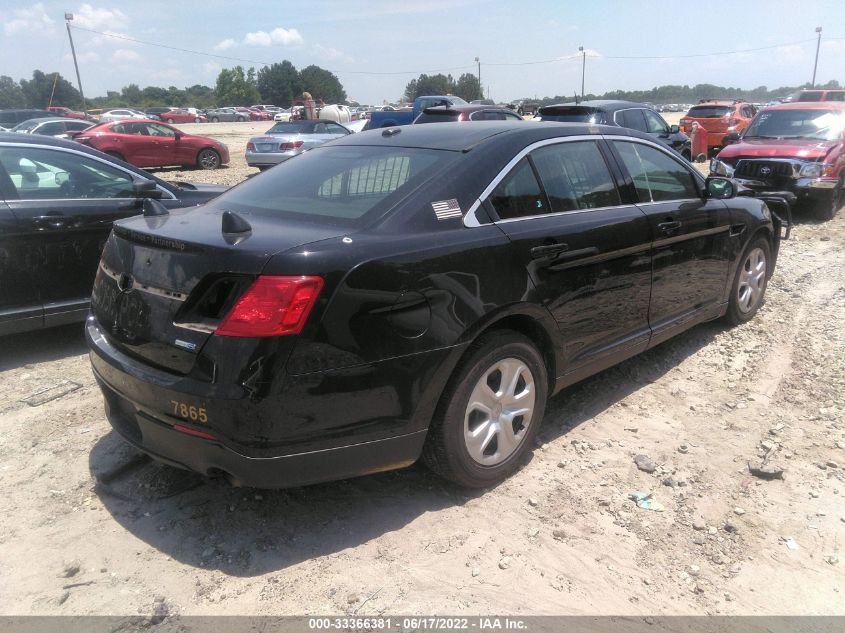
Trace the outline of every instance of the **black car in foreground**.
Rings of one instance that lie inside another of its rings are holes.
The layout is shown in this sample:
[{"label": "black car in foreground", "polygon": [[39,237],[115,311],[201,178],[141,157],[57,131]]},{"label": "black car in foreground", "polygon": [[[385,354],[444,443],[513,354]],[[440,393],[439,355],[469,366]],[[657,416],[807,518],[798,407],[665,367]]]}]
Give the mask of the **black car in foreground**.
[{"label": "black car in foreground", "polygon": [[223,186],[165,182],[133,166],[77,143],[40,135],[0,133],[0,335],[84,321],[88,313],[91,289],[103,246],[110,232],[113,221],[141,213],[141,204],[145,198],[156,198],[168,209],[204,203],[227,188]]},{"label": "black car in foreground", "polygon": [[389,128],[351,135],[301,155],[243,183],[200,208],[161,213],[150,204],[150,215],[117,222],[108,240],[96,278],[86,330],[92,364],[111,424],[127,441],[161,461],[247,486],[286,487],[404,467],[421,457],[438,473],[465,486],[488,486],[513,473],[532,446],[549,397],[562,388],[658,344],[701,322],[725,316],[732,324],[750,320],[760,306],[778,254],[780,225],[761,200],[734,197],[733,182],[719,177],[705,181],[686,161],[647,135],[611,126],[478,122]]},{"label": "black car in foreground", "polygon": [[624,101],[602,100],[595,100],[544,106],[539,109],[534,120],[564,122],[575,122],[614,125],[644,132],[664,143],[689,160],[691,156],[691,143],[689,137],[680,130],[678,125],[670,125],[652,108],[640,103]]}]

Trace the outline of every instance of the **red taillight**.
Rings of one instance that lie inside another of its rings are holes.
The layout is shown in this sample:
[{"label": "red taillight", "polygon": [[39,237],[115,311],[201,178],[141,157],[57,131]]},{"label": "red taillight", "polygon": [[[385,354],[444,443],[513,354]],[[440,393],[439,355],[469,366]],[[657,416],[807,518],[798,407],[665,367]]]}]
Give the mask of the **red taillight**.
[{"label": "red taillight", "polygon": [[251,151],[255,151],[256,148],[253,142],[248,142],[246,146],[246,149]]},{"label": "red taillight", "polygon": [[263,337],[296,334],[301,331],[323,286],[323,278],[315,276],[260,276],[237,302],[214,333],[220,336],[253,337]]},{"label": "red taillight", "polygon": [[280,144],[279,149],[282,151],[288,151],[297,149],[301,147],[304,143],[303,141],[297,141],[293,142],[288,142]]}]

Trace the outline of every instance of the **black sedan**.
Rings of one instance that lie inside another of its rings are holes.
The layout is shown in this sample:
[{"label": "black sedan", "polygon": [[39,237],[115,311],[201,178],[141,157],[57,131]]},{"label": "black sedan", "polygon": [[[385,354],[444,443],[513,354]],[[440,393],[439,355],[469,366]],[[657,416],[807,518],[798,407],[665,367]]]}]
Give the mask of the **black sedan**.
[{"label": "black sedan", "polygon": [[539,109],[534,120],[563,122],[576,122],[615,125],[647,133],[672,148],[689,161],[691,157],[691,143],[689,137],[680,130],[678,125],[670,125],[652,108],[641,103],[609,100],[595,100],[544,106]]},{"label": "black sedan", "polygon": [[0,299],[0,335],[83,321],[87,316],[91,291],[101,252],[114,220],[140,214],[143,198],[157,198],[167,209],[204,203],[226,189],[222,186],[167,183],[135,167],[77,143],[37,135],[0,133]]},{"label": "black sedan", "polygon": [[706,182],[686,161],[647,135],[609,126],[478,122],[389,128],[351,135],[301,155],[243,183],[200,208],[166,213],[150,201],[146,216],[117,222],[106,245],[95,283],[86,331],[94,373],[103,391],[109,422],[127,441],[161,461],[243,485],[285,487],[400,468],[422,457],[436,472],[464,486],[486,487],[513,473],[532,446],[549,397],[562,388],[658,344],[696,324],[724,316],[731,324],[749,321],[760,307],[778,254],[780,224],[761,200],[736,196],[732,181],[715,177]]}]

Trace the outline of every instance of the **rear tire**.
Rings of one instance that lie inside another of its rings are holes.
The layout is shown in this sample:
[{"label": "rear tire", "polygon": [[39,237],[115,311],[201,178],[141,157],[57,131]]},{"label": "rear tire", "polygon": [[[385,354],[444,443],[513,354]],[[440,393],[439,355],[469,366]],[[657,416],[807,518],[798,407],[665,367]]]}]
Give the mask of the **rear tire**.
[{"label": "rear tire", "polygon": [[815,206],[815,215],[819,220],[826,221],[832,220],[843,204],[843,189],[845,189],[845,174],[840,179],[836,187],[831,192],[831,197],[817,202]]},{"label": "rear tire", "polygon": [[199,117],[195,117],[194,120],[195,123],[201,123],[201,119]]},{"label": "rear tire", "polygon": [[482,335],[468,350],[455,371],[441,397],[428,434],[423,452],[423,459],[430,469],[448,480],[469,488],[481,488],[496,485],[516,471],[531,448],[542,421],[548,395],[548,377],[542,355],[528,338],[509,330],[499,330]]},{"label": "rear tire", "polygon": [[739,325],[752,319],[764,302],[768,278],[770,274],[771,252],[769,242],[763,235],[753,239],[748,245],[741,256],[739,265],[735,273],[731,289],[728,308],[725,319],[730,325]]},{"label": "rear tire", "polygon": [[214,123],[219,123],[219,119],[218,117],[214,117],[210,120]]},{"label": "rear tire", "polygon": [[175,121],[171,118],[169,118],[165,121],[169,124],[173,124],[174,122]]},{"label": "rear tire", "polygon": [[221,162],[221,158],[217,151],[209,148],[205,148],[198,153],[197,158],[197,167],[206,170],[216,169],[220,167]]}]

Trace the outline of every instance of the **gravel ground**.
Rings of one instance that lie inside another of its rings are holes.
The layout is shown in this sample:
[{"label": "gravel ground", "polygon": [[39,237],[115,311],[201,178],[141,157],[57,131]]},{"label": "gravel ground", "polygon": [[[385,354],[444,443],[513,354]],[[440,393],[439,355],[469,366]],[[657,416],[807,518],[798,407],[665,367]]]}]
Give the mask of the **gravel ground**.
[{"label": "gravel ground", "polygon": [[[304,613],[407,614],[845,614],[845,551],[845,215],[845,211],[824,225],[799,214],[793,239],[785,243],[764,307],[751,323],[729,329],[719,323],[706,324],[562,392],[552,399],[534,456],[516,476],[492,490],[470,494],[445,483],[421,467],[283,492],[239,489],[137,458],[107,423],[78,325],[5,339],[0,360],[0,497],[0,614],[300,614]],[[235,165],[225,170],[187,174],[222,178],[246,173],[236,162],[246,137],[265,125],[239,124],[236,132],[201,125],[231,145]],[[635,491],[650,492],[664,511],[639,508],[628,496]],[[783,479],[763,480],[748,471],[762,462],[783,470]],[[32,406],[23,400],[52,388],[57,398]]]}]

